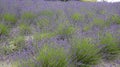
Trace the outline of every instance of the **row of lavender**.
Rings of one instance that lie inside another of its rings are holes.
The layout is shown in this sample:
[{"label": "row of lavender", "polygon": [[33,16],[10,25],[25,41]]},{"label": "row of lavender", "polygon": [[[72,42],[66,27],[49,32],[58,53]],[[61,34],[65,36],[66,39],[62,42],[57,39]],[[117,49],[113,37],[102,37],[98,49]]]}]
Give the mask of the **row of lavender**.
[{"label": "row of lavender", "polygon": [[112,4],[106,3],[94,3],[68,2],[64,3],[58,2],[50,2],[20,1],[3,1],[1,0],[0,3],[0,34],[0,56],[1,60],[9,59],[12,63],[13,61],[13,66],[18,67],[27,67],[25,66],[32,67],[84,67],[92,67],[98,63],[102,60],[112,61],[119,57],[120,49],[119,50],[120,45],[118,44],[120,44],[119,39],[120,41],[120,19],[119,12],[120,8],[118,7],[119,3]]}]

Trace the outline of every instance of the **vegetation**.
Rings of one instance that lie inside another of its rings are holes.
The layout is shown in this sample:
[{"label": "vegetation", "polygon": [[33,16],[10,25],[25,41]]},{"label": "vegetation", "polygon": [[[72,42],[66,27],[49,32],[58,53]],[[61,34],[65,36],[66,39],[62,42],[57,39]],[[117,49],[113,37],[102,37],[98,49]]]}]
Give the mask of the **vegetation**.
[{"label": "vegetation", "polygon": [[76,67],[80,66],[78,67],[92,67],[90,66],[96,64],[100,61],[101,57],[100,54],[97,53],[100,51],[98,48],[96,48],[95,44],[89,43],[91,42],[87,39],[85,39],[79,40],[81,39],[76,39],[72,41],[72,59],[73,61],[76,66]]},{"label": "vegetation", "polygon": [[[1,56],[10,57],[10,60],[16,61],[12,57],[16,58],[17,54],[21,57],[17,59],[19,60],[15,62],[15,65],[13,62],[13,67],[92,67],[97,64],[102,60],[112,61],[120,57],[120,47],[119,36],[120,30],[117,28],[119,28],[120,20],[120,16],[118,15],[110,15],[109,17],[105,18],[100,18],[102,14],[102,17],[106,15],[103,9],[100,13],[100,17],[96,16],[97,11],[96,13],[88,12],[92,10],[91,8],[87,13],[80,14],[79,11],[74,13],[74,11],[70,10],[70,13],[60,10],[59,12],[48,10],[39,11],[37,15],[32,12],[25,12],[20,14],[20,18],[17,18],[16,15],[9,13],[5,13],[0,15],[0,59],[1,61]],[[97,36],[98,32],[99,33],[104,35],[98,36]],[[27,59],[23,59],[25,55],[26,58],[27,56]],[[112,32],[115,36],[111,35]],[[110,31],[110,33],[109,33],[105,31]],[[89,0],[84,0],[87,1]],[[10,25],[11,27],[8,26]]]},{"label": "vegetation", "polygon": [[0,36],[4,35],[8,35],[9,29],[6,25],[0,23]]},{"label": "vegetation", "polygon": [[5,13],[3,16],[4,21],[9,22],[7,24],[9,25],[14,24],[12,25],[16,24],[17,20],[16,16],[13,14],[9,13]]},{"label": "vegetation", "polygon": [[20,30],[20,33],[24,35],[30,34],[31,33],[31,29],[29,25],[25,23],[21,23],[19,26]]},{"label": "vegetation", "polygon": [[100,49],[102,50],[100,51],[104,59],[109,60],[113,60],[117,58],[118,58],[118,57],[120,53],[119,42],[118,44],[117,39],[116,39],[111,35],[113,34],[107,33],[106,32],[105,36],[101,37],[101,39],[100,44],[104,46]]},{"label": "vegetation", "polygon": [[37,66],[40,67],[38,66],[44,67],[67,67],[68,63],[68,58],[67,60],[68,57],[63,48],[56,48],[51,46],[45,45],[44,45],[40,51],[38,56],[37,59],[37,61],[41,64]]}]

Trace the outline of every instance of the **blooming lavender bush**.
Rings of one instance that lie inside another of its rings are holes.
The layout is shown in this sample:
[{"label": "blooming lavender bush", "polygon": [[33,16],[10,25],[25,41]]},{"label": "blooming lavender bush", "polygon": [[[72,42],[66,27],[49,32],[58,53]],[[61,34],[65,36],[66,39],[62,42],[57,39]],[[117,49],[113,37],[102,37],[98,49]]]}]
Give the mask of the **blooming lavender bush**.
[{"label": "blooming lavender bush", "polygon": [[[13,62],[13,66],[11,67],[94,67],[101,60],[109,60],[107,61],[115,60],[118,56],[119,58],[120,51],[119,46],[120,48],[119,41],[120,37],[119,36],[120,32],[119,31],[120,27],[119,22],[120,22],[119,17],[119,3],[112,4],[108,3],[91,3],[87,2],[87,3],[70,0],[64,0],[65,2],[58,1],[58,0],[54,2],[53,1],[31,0],[27,1],[27,0],[12,1],[8,0],[2,1],[4,0],[0,0],[0,53],[0,61],[3,60]],[[99,38],[98,33],[103,34],[106,32],[107,31],[115,35],[113,36],[108,33],[104,35],[101,35],[99,40]],[[85,37],[91,38],[90,40]],[[77,39],[73,37],[77,37],[79,39]],[[91,1],[89,0],[84,0],[87,1]],[[51,45],[51,43],[53,44],[55,45]],[[0,66],[1,66],[1,62],[0,62]]]}]

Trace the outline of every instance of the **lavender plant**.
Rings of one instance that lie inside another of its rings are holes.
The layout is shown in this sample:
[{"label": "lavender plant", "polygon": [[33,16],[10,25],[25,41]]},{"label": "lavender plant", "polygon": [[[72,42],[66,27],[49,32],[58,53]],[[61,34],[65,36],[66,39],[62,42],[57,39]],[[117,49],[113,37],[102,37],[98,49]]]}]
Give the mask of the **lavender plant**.
[{"label": "lavender plant", "polygon": [[111,34],[107,32],[106,34],[105,32],[105,36],[102,36],[100,40],[101,47],[103,44],[103,48],[102,46],[100,53],[102,54],[103,58],[103,59],[108,60],[113,60],[117,58],[119,56],[120,52],[119,44],[116,39],[116,38],[113,37],[112,34]]},{"label": "lavender plant", "polygon": [[84,19],[84,17],[79,13],[75,13],[71,15],[71,19],[74,21],[74,25],[76,25],[79,21],[83,21]]},{"label": "lavender plant", "polygon": [[53,17],[54,14],[53,11],[49,10],[44,10],[40,12],[40,15],[44,16]]},{"label": "lavender plant", "polygon": [[111,22],[116,24],[120,24],[120,16],[116,14],[115,14],[111,16],[109,20],[108,18],[109,22]]},{"label": "lavender plant", "polygon": [[45,45],[40,49],[39,54],[37,57],[37,60],[39,63],[38,67],[67,67],[68,65],[68,60],[67,62],[68,58],[67,60],[68,56],[66,54],[64,49],[59,47],[60,48],[56,48],[49,45],[50,46],[47,45]]},{"label": "lavender plant", "polygon": [[72,45],[71,49],[72,47],[72,52],[71,50],[72,54],[72,60],[74,63],[76,67],[91,67],[91,65],[95,65],[96,64],[100,61],[101,57],[99,53],[98,55],[99,49],[94,45],[96,44],[89,43],[91,42],[87,39],[80,39],[82,40],[78,39],[76,39],[72,40],[72,44],[71,42]]},{"label": "lavender plant", "polygon": [[37,16],[32,12],[24,12],[23,15],[22,13],[20,17],[22,21],[23,19],[23,21],[28,23],[32,23]]},{"label": "lavender plant", "polygon": [[10,40],[9,45],[11,48],[10,49],[14,50],[12,51],[17,51],[21,50],[26,47],[25,40],[24,36],[19,36],[17,37],[16,37]]},{"label": "lavender plant", "polygon": [[15,15],[14,14],[6,13],[4,14],[3,15],[3,19],[7,22],[9,23],[7,24],[15,24],[17,21],[17,19]]},{"label": "lavender plant", "polygon": [[43,29],[49,26],[50,22],[47,18],[42,18],[38,20],[37,25],[40,29]]},{"label": "lavender plant", "polygon": [[65,24],[59,24],[58,28],[57,29],[56,34],[60,35],[60,39],[68,39],[69,41],[69,39],[75,31],[77,29],[75,28],[71,25],[65,26]]},{"label": "lavender plant", "polygon": [[21,23],[19,26],[20,32],[22,35],[27,35],[31,33],[31,29],[29,25],[30,24],[25,23]]},{"label": "lavender plant", "polygon": [[4,35],[8,35],[9,30],[8,26],[1,23],[0,24],[0,36]]},{"label": "lavender plant", "polygon": [[31,12],[24,12],[21,16],[22,19],[33,19],[35,15]]},{"label": "lavender plant", "polygon": [[105,21],[106,20],[104,20],[100,18],[94,18],[92,24],[94,26],[96,26],[100,28],[100,29],[104,29],[106,27],[110,26],[110,23]]}]

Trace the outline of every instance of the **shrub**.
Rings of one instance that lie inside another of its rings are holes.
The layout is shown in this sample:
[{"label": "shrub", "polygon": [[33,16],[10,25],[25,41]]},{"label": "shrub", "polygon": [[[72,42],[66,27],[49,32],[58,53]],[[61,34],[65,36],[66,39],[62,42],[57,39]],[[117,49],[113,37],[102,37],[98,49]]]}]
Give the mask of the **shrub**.
[{"label": "shrub", "polygon": [[85,32],[91,29],[92,26],[91,25],[87,25],[83,27],[83,31],[85,31]]},{"label": "shrub", "polygon": [[40,49],[39,54],[37,57],[37,61],[41,64],[37,66],[40,67],[40,66],[43,67],[67,67],[68,63],[67,58],[67,56],[64,50],[64,49],[59,47],[58,49],[58,47],[56,48],[51,46],[45,45]]},{"label": "shrub", "polygon": [[16,37],[10,40],[9,45],[10,49],[14,51],[23,50],[21,49],[25,48],[26,44],[25,46],[25,38],[23,36],[19,36],[17,37]]},{"label": "shrub", "polygon": [[21,19],[23,19],[26,20],[24,19],[28,20],[32,19],[36,16],[31,12],[25,12],[21,15]]},{"label": "shrub", "polygon": [[31,33],[31,29],[29,25],[25,23],[21,23],[19,26],[21,34],[25,34],[26,35]]},{"label": "shrub", "polygon": [[60,35],[62,38],[67,38],[71,37],[71,36],[75,31],[76,29],[71,25],[66,26],[63,24],[59,24],[58,28],[57,29],[56,34]]},{"label": "shrub", "polygon": [[54,15],[53,11],[48,10],[44,10],[40,12],[40,15],[45,16],[52,17]]},{"label": "shrub", "polygon": [[[17,19],[15,15],[9,13],[6,13],[3,15],[3,19],[8,22],[11,22],[13,24],[15,24],[17,21]],[[9,24],[10,23],[8,23],[8,24]]]},{"label": "shrub", "polygon": [[103,58],[103,59],[108,60],[113,60],[117,58],[119,56],[120,52],[119,44],[116,39],[116,38],[113,37],[112,34],[108,33],[106,33],[105,36],[101,37],[100,43],[101,47],[103,44],[103,48],[102,46],[100,53],[102,54]]},{"label": "shrub", "polygon": [[81,39],[83,40],[78,39],[74,39],[73,41],[72,39],[72,59],[76,66],[79,67],[91,67],[91,65],[94,65],[98,63],[101,58],[102,57],[98,54],[99,50],[100,49],[96,48],[95,44],[90,43],[90,40],[86,39]]},{"label": "shrub", "polygon": [[120,16],[116,14],[114,15],[112,15],[109,20],[109,22],[115,23],[116,24],[120,24]]},{"label": "shrub", "polygon": [[80,13],[75,13],[71,15],[71,18],[75,21],[83,20],[84,19],[81,15]]},{"label": "shrub", "polygon": [[104,20],[100,18],[95,18],[94,17],[93,22],[92,24],[98,27],[103,28],[111,24],[104,21],[106,20]]},{"label": "shrub", "polygon": [[0,23],[0,36],[4,35],[8,35],[9,29],[6,25]]},{"label": "shrub", "polygon": [[47,18],[43,18],[39,20],[38,19],[37,25],[39,28],[44,29],[44,27],[48,27],[49,25],[49,20]]}]

